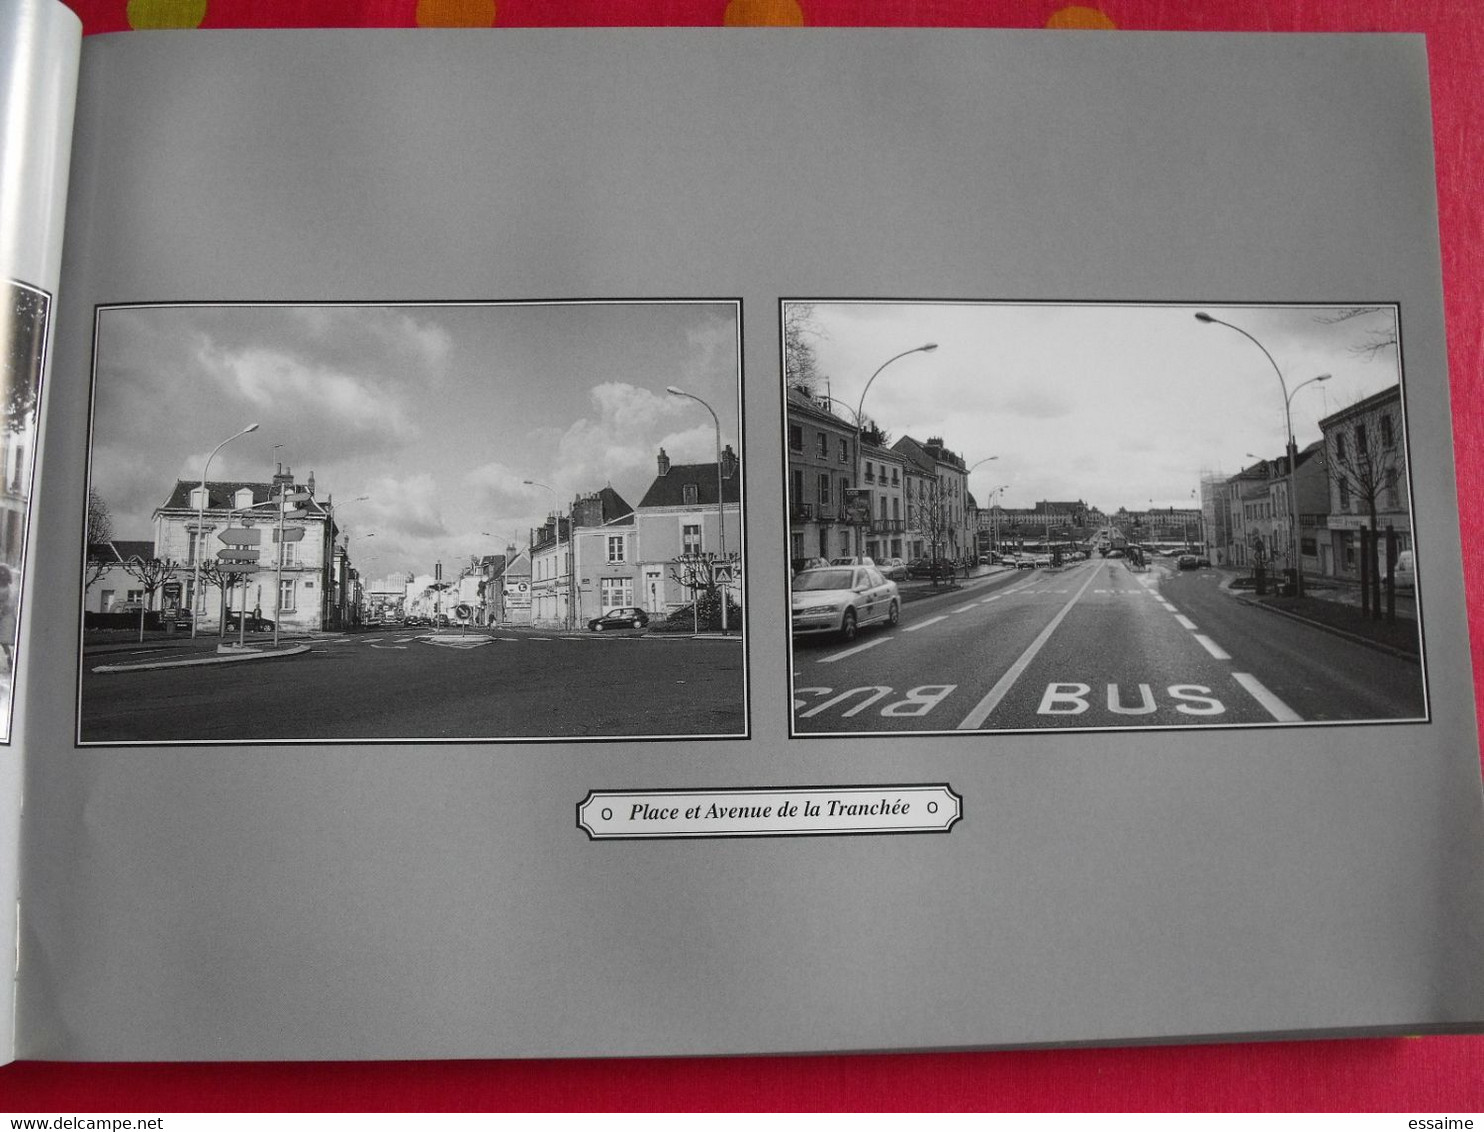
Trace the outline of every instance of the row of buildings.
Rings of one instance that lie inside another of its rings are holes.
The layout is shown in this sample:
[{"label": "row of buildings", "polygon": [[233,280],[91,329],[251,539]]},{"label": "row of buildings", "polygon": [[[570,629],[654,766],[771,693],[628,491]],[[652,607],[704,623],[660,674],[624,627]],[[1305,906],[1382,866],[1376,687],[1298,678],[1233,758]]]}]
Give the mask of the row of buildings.
[{"label": "row of buildings", "polygon": [[[1395,533],[1397,551],[1413,549],[1413,541],[1400,387],[1396,384],[1320,420],[1321,437],[1298,449],[1290,472],[1288,454],[1255,463],[1232,476],[1205,475],[1201,484],[1202,518],[1213,563],[1243,568],[1302,569],[1305,574],[1354,579],[1360,576],[1360,528]],[[1292,515],[1297,514],[1296,540]]]},{"label": "row of buildings", "polygon": [[[658,452],[655,477],[636,508],[609,486],[575,497],[568,509],[531,532],[527,547],[481,556],[445,576],[441,563],[431,575],[399,575],[373,582],[352,566],[331,498],[318,497],[313,472],[302,485],[282,465],[270,482],[179,482],[153,516],[152,539],[90,545],[84,611],[94,614],[195,608],[198,627],[215,630],[227,612],[242,610],[277,622],[282,629],[308,631],[351,627],[369,618],[445,615],[469,623],[576,627],[616,607],[635,606],[661,617],[693,602],[715,586],[741,604],[741,476],[736,453],[727,445],[719,463],[673,464],[663,449]],[[223,532],[253,531],[254,570],[233,576],[222,574]]]},{"label": "row of buildings", "polygon": [[865,555],[876,559],[929,557],[959,561],[978,553],[978,509],[968,489],[964,457],[946,447],[941,436],[921,441],[905,435],[888,446],[880,429],[864,422],[847,422],[831,410],[832,399],[800,384],[787,388],[790,555],[794,560]]}]

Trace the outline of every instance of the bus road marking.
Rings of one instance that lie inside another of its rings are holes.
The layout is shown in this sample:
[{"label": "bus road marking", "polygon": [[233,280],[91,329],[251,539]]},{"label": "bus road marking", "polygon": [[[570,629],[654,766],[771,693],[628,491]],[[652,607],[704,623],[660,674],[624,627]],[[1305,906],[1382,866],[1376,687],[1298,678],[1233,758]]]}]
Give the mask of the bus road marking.
[{"label": "bus road marking", "polygon": [[1246,673],[1233,673],[1233,677],[1278,722],[1302,722],[1302,717],[1264,686],[1253,675]]}]

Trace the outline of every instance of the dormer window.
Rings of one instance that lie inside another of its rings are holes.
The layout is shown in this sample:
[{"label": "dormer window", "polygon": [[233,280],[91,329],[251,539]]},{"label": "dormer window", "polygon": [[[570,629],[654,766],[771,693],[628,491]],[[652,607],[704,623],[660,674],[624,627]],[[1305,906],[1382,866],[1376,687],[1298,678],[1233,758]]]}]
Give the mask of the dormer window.
[{"label": "dormer window", "polygon": [[203,510],[209,505],[208,496],[208,490],[200,486],[196,486],[191,489],[189,499],[189,505],[192,510]]},{"label": "dormer window", "polygon": [[233,505],[235,509],[243,509],[251,506],[253,502],[253,491],[249,488],[241,488],[234,495],[234,500]]},{"label": "dormer window", "polygon": [[682,490],[682,501],[684,505],[692,506],[698,504],[698,485],[693,483],[688,483],[683,485]]}]

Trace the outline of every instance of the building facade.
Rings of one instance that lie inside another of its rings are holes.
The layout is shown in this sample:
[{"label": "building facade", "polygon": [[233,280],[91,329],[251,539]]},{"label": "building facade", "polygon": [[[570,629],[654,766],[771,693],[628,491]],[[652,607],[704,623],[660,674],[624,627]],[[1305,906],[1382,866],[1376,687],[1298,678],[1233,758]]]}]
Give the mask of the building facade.
[{"label": "building facade", "polygon": [[741,601],[742,581],[741,476],[736,456],[729,445],[723,450],[719,484],[717,463],[673,465],[662,448],[657,459],[657,474],[635,510],[638,600],[634,602],[652,613],[668,613],[696,600],[698,594],[715,580],[736,603]]},{"label": "building facade", "polygon": [[854,489],[857,448],[856,428],[795,387],[787,390],[790,557],[796,559],[815,557],[830,558],[854,554],[856,532],[846,505],[846,493]]},{"label": "building facade", "polygon": [[1414,549],[1400,386],[1396,384],[1321,420],[1328,504],[1322,528],[1316,526],[1315,541],[1321,573],[1357,580],[1360,576],[1360,532],[1362,527],[1385,534],[1388,529],[1395,533],[1398,550]]}]

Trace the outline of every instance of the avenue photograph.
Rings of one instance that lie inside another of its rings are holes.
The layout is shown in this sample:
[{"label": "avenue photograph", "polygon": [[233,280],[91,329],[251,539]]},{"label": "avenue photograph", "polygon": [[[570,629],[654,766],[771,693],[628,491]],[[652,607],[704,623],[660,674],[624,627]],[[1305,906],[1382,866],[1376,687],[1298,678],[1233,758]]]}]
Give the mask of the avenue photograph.
[{"label": "avenue photograph", "polygon": [[0,352],[5,368],[0,386],[0,410],[4,416],[0,429],[0,575],[0,742],[9,742],[12,716],[12,683],[19,643],[18,630],[30,510],[30,495],[35,462],[37,411],[41,390],[50,299],[44,291],[9,280],[0,309]]},{"label": "avenue photograph", "polygon": [[734,301],[577,301],[423,305],[145,305],[100,308],[96,322],[78,696],[78,742],[83,745],[337,741],[512,741],[743,737],[747,732],[739,304]]},{"label": "avenue photograph", "polygon": [[1418,605],[1428,551],[1413,546],[1400,314],[1396,306],[784,301],[781,311],[790,579],[792,731],[794,736],[1302,725],[1425,720],[1429,715]]}]

